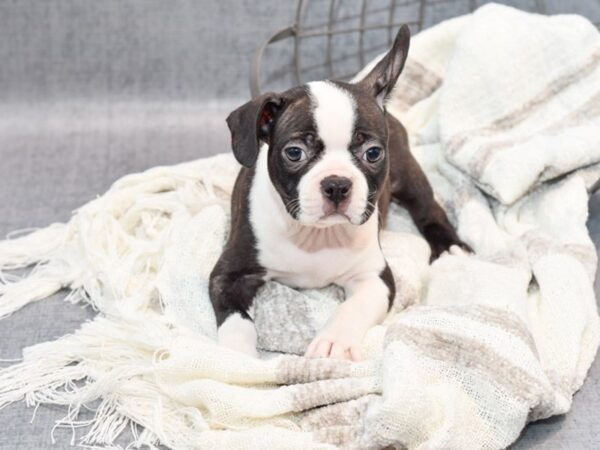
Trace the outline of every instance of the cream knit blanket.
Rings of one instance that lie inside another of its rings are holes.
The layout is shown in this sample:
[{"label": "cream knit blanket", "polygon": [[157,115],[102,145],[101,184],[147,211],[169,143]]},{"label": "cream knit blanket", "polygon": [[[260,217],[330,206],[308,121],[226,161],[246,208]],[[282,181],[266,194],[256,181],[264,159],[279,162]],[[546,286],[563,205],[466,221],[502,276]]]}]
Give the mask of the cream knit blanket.
[{"label": "cream knit blanket", "polygon": [[[299,292],[272,282],[260,292],[255,317],[264,358],[257,361],[216,346],[214,319],[207,292],[207,278],[223,246],[228,227],[228,202],[238,165],[227,154],[119,179],[107,193],[79,209],[68,224],[56,224],[19,238],[0,242],[0,317],[5,317],[29,302],[39,300],[65,287],[71,290],[68,300],[92,304],[99,314],[72,335],[24,349],[23,361],[0,371],[0,407],[24,399],[30,404],[66,404],[69,413],[60,426],[77,425],[77,412],[88,403],[102,399],[82,444],[109,446],[127,426],[136,423],[145,431],[133,433],[134,444],[163,445],[179,449],[377,449],[389,446],[413,449],[500,449],[514,441],[527,422],[569,411],[573,394],[581,386],[599,345],[600,329],[593,288],[597,257],[586,228],[588,194],[600,174],[600,35],[590,23],[577,16],[542,17],[491,4],[471,15],[443,23],[414,37],[410,58],[388,108],[409,127],[413,150],[463,239],[475,249],[475,255],[445,255],[429,267],[427,246],[400,209],[392,208],[389,226],[382,236],[382,245],[398,282],[395,308],[384,324],[369,331],[364,343],[365,362],[308,360],[299,355],[342,298],[336,288]],[[19,279],[10,269],[36,264],[34,271]]]}]

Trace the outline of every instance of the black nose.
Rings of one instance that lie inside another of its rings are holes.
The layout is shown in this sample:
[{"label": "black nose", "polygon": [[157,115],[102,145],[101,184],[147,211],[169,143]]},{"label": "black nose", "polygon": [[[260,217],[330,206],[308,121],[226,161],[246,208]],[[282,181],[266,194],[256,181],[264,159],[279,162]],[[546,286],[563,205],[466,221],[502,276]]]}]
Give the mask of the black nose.
[{"label": "black nose", "polygon": [[324,196],[337,205],[347,198],[351,190],[352,184],[351,180],[345,177],[341,177],[334,175],[324,178],[321,182],[321,190]]}]

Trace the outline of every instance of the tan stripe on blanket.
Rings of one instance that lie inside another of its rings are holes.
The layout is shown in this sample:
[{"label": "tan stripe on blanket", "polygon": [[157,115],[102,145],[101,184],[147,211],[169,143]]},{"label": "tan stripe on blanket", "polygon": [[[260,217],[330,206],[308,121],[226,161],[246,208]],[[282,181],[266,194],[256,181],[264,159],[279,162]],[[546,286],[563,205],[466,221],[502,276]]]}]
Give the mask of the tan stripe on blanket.
[{"label": "tan stripe on blanket", "polygon": [[583,65],[576,68],[551,82],[547,85],[532,98],[520,107],[507,114],[488,125],[479,129],[465,131],[451,138],[446,144],[446,150],[449,154],[454,155],[464,146],[467,141],[475,136],[488,136],[513,127],[517,124],[521,122],[542,106],[549,100],[573,84],[586,77],[595,69],[600,60],[600,48],[593,52]]},{"label": "tan stripe on blanket", "polygon": [[357,364],[352,362],[321,358],[314,359],[292,356],[281,358],[276,370],[276,379],[278,384],[283,384],[288,385],[302,383],[307,383],[320,380],[335,379],[370,376],[374,372],[373,362],[365,361]]},{"label": "tan stripe on blanket", "polygon": [[552,136],[557,135],[566,129],[583,124],[593,118],[600,116],[600,91],[578,108],[568,114],[562,119],[539,131],[536,131],[527,136],[520,136],[500,141],[490,143],[479,148],[477,155],[469,164],[471,175],[477,178],[481,177],[490,160],[499,152],[511,148],[515,145],[527,142],[534,138],[541,136]]},{"label": "tan stripe on blanket", "polygon": [[292,406],[294,411],[298,412],[311,409],[316,407],[339,402],[344,402],[362,397],[363,396],[380,392],[379,380],[374,377],[368,378],[352,378],[316,381],[311,383],[299,384],[279,387],[283,391],[287,391],[291,397]]},{"label": "tan stripe on blanket", "polygon": [[408,59],[402,74],[395,87],[392,96],[394,107],[401,111],[405,111],[418,102],[430,96],[442,84],[442,78],[434,72],[430,70],[420,63],[412,59]]},{"label": "tan stripe on blanket", "polygon": [[[512,313],[495,308],[488,307],[481,305],[459,305],[449,308],[437,309],[445,314],[458,317],[457,319],[464,318],[479,322],[482,326],[499,328],[519,338],[530,350],[533,354],[537,356],[537,349],[533,338],[526,326],[520,318]],[[415,308],[411,310],[409,314],[419,316],[423,316],[431,314],[431,310]]]},{"label": "tan stripe on blanket", "polygon": [[[391,325],[385,339],[390,343],[394,341],[400,341],[413,347],[424,356],[463,368],[475,369],[482,373],[488,379],[507,390],[515,397],[536,405],[540,402],[551,404],[552,398],[550,387],[546,380],[536,378],[497,353],[491,347],[484,344],[480,340],[445,332],[400,324]],[[544,389],[544,385],[548,385],[548,389]]]}]

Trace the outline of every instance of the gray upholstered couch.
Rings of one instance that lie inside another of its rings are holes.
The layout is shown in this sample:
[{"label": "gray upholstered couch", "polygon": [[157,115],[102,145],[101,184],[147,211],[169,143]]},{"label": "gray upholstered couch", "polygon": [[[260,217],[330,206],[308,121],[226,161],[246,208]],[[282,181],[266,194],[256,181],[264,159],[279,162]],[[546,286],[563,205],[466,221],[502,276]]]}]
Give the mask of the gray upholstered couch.
[{"label": "gray upholstered couch", "polygon": [[[161,164],[175,163],[229,150],[229,136],[223,119],[231,108],[248,96],[247,81],[251,53],[273,30],[291,22],[297,5],[291,0],[101,0],[1,0],[0,5],[0,236],[16,229],[67,220],[72,210],[107,189],[111,182],[125,174]],[[576,397],[571,414],[529,426],[515,448],[558,449],[600,449],[600,365],[597,360],[583,389]],[[23,347],[68,333],[92,315],[92,311],[63,303],[59,294],[49,300],[28,306],[10,318],[0,321],[0,358],[18,358]],[[53,447],[49,438],[54,421],[65,412],[41,407],[30,424],[33,410],[19,404],[0,410],[0,450],[69,448],[72,430],[57,430],[54,436],[57,442]],[[564,8],[600,18],[600,3],[594,0],[548,1],[550,13]],[[450,2],[432,9],[425,21],[428,25],[464,11],[467,0]],[[596,243],[600,246],[600,195],[592,198],[589,226]],[[535,0],[507,2],[528,8],[535,7]]]}]

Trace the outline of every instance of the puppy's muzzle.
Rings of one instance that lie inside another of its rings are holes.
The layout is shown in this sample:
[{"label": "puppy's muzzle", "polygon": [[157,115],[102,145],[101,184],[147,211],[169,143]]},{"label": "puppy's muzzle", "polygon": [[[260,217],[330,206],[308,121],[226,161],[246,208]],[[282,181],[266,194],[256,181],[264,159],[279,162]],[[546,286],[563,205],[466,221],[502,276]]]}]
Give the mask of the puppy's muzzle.
[{"label": "puppy's muzzle", "polygon": [[325,177],[321,182],[321,192],[326,201],[324,205],[324,214],[330,214],[337,212],[344,213],[349,204],[349,200],[352,188],[352,182],[349,178],[333,175]]}]

